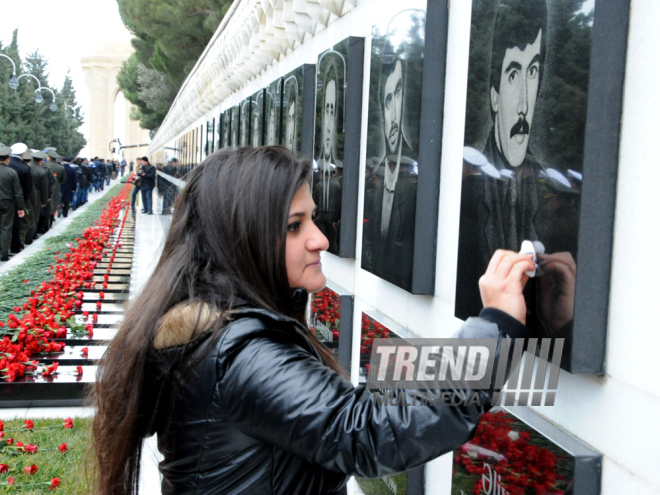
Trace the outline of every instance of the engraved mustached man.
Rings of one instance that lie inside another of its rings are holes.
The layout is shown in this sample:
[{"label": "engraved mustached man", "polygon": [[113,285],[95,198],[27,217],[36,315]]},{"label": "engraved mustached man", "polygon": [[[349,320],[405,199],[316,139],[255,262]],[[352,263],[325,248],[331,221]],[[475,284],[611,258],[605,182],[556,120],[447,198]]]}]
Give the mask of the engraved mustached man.
[{"label": "engraved mustached man", "polygon": [[417,179],[415,155],[406,138],[406,54],[408,47],[405,42],[394,45],[389,41],[408,30],[413,15],[417,15],[417,10],[399,14],[392,20],[382,48],[379,93],[382,127],[386,153],[375,168],[375,174],[379,177],[369,205],[365,201],[365,223],[364,240],[371,254],[371,271],[376,275],[408,291],[412,291],[412,270],[417,186]]}]

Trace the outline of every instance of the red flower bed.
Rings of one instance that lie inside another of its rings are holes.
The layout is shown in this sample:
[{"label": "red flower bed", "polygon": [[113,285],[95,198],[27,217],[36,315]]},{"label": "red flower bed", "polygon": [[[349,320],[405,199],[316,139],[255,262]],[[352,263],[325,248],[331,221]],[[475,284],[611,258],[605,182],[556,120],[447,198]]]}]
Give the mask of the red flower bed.
[{"label": "red flower bed", "polygon": [[490,412],[482,416],[473,439],[459,448],[455,453],[453,466],[471,475],[479,476],[473,487],[473,494],[492,493],[499,492],[499,485],[510,495],[563,495],[568,480],[559,472],[559,465],[565,456],[554,453],[547,448],[539,445],[533,440],[529,431],[519,430],[518,421],[504,411]]},{"label": "red flower bed", "polygon": [[361,360],[369,360],[373,344],[373,340],[377,338],[397,338],[398,336],[386,327],[373,319],[367,315],[363,313],[362,317],[361,328],[360,356]]},{"label": "red flower bed", "polygon": [[311,332],[316,334],[317,330],[314,325],[319,321],[328,328],[332,334],[333,341],[338,341],[339,337],[340,307],[340,300],[336,293],[330,289],[326,288],[319,292],[312,295],[312,324],[310,327]]},{"label": "red flower bed", "polygon": [[[42,282],[22,306],[14,308],[14,313],[10,314],[5,322],[0,321],[0,378],[11,382],[24,375],[40,373],[47,376],[57,372],[57,363],[42,367],[31,357],[39,353],[60,352],[66,345],[49,339],[66,337],[67,331],[64,323],[77,328],[74,320],[75,310],[82,306],[83,293],[80,288],[91,288],[97,284],[92,281],[94,269],[102,257],[112,234],[119,223],[119,214],[122,209],[127,209],[130,204],[126,201],[132,186],[126,185],[119,194],[110,200],[97,222],[83,231],[82,237],[76,238],[76,244],[72,243],[69,252],[62,254],[58,251],[51,269],[53,276],[52,280]],[[114,245],[110,261],[111,267],[118,245]],[[91,334],[94,325],[88,324],[84,328]]]}]

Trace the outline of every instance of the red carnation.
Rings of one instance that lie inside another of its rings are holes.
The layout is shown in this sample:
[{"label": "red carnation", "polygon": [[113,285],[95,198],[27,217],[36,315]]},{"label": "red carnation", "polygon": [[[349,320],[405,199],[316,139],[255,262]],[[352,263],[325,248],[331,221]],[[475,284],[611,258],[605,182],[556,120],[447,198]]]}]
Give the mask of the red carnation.
[{"label": "red carnation", "polygon": [[79,364],[76,368],[76,369],[78,376],[82,376],[83,374],[83,367],[80,365]]},{"label": "red carnation", "polygon": [[49,488],[52,489],[53,489],[59,486],[60,482],[58,477],[51,479],[51,484]]},{"label": "red carnation", "polygon": [[83,347],[81,350],[82,355],[84,356],[88,354],[88,347]]},{"label": "red carnation", "polygon": [[72,429],[74,426],[73,421],[71,418],[67,418],[66,420],[65,418],[64,427],[66,429]]},{"label": "red carnation", "polygon": [[9,466],[5,464],[0,464],[0,474],[6,472],[8,472],[9,468]]},{"label": "red carnation", "polygon": [[25,420],[25,428],[30,430],[34,428],[34,426],[33,421],[28,419],[29,420]]},{"label": "red carnation", "polygon": [[33,475],[37,473],[38,472],[38,468],[35,464],[31,464],[33,465],[24,468],[23,471],[28,474]]},{"label": "red carnation", "polygon": [[63,453],[68,451],[68,448],[67,443],[62,443],[59,447],[58,445],[58,450]]},{"label": "red carnation", "polygon": [[30,453],[34,454],[36,453],[38,448],[36,445],[30,444],[26,444],[24,447],[24,451]]}]

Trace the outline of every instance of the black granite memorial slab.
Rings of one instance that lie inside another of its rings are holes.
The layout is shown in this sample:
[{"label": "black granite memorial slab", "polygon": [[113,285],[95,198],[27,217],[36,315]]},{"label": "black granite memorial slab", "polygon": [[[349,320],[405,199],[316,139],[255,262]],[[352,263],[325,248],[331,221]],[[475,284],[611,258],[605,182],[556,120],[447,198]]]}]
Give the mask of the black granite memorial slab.
[{"label": "black granite memorial slab", "polygon": [[102,273],[101,275],[97,275],[93,276],[92,281],[93,282],[95,281],[101,283],[105,281],[109,283],[123,283],[128,284],[130,280],[130,276],[118,275],[109,275],[106,281]]},{"label": "black granite memorial slab", "polygon": [[117,333],[118,329],[116,325],[110,326],[98,325],[94,325],[93,336],[90,337],[89,334],[81,332],[74,333],[68,328],[67,336],[66,338],[56,339],[52,339],[57,342],[63,342],[67,345],[86,345],[91,346],[102,345],[106,345],[114,338]]},{"label": "black granite memorial slab", "polygon": [[116,269],[113,267],[109,273],[106,269],[97,269],[93,271],[94,275],[102,275],[106,274],[113,275],[121,275],[130,276],[131,274],[131,270],[129,269]]},{"label": "black granite memorial slab", "polygon": [[132,262],[122,262],[115,259],[111,266],[110,263],[101,262],[97,263],[96,268],[106,268],[111,267],[114,269],[131,269],[132,267]]},{"label": "black granite memorial slab", "polygon": [[125,310],[125,305],[121,304],[118,304],[102,302],[100,310],[95,303],[83,303],[81,309],[75,312],[78,314],[87,311],[91,313],[93,312],[104,313],[123,313]]},{"label": "black granite memorial slab", "polygon": [[510,408],[496,408],[481,417],[473,438],[454,452],[454,464],[451,495],[493,495],[497,494],[544,495],[598,495],[600,491],[600,467],[602,456],[562,430],[556,427],[526,407],[517,406]]},{"label": "black granite memorial slab", "polygon": [[[57,361],[61,366],[72,366],[96,364],[103,356],[106,350],[106,345],[79,345],[71,346],[67,345],[60,353],[46,353],[33,355],[32,359],[36,360],[43,364],[50,364]],[[87,353],[83,353],[83,349],[87,349]]]},{"label": "black granite memorial slab", "polygon": [[[362,312],[361,325],[360,352],[360,366],[359,383],[366,383],[369,361],[371,357],[373,338],[409,338],[414,336],[405,329],[377,311]],[[356,477],[356,481],[365,495],[371,495],[407,493],[409,495],[422,495],[424,491],[424,467],[422,466],[403,473],[374,479]]]},{"label": "black granite memorial slab", "polygon": [[[532,253],[537,266],[525,287],[526,325],[535,337],[566,338],[561,367],[570,372],[604,374],[609,310],[613,231],[622,108],[630,9],[630,0],[567,3],[561,0],[472,0],[472,7],[463,160],[454,165],[462,169],[462,178],[455,300],[455,316],[462,319],[478,315],[482,307],[478,281],[496,250],[503,249]],[[581,76],[576,79],[574,68],[580,66]]]},{"label": "black granite memorial slab", "polygon": [[128,293],[129,289],[129,283],[108,283],[106,288],[103,289],[102,282],[98,282],[94,288],[98,290],[102,290],[107,293],[124,293],[122,292]]},{"label": "black granite memorial slab", "polygon": [[95,381],[97,366],[82,366],[82,375],[77,374],[76,366],[58,366],[57,374],[50,376],[25,376],[13,382],[0,382],[0,408],[14,407],[53,407],[82,406],[85,402],[90,387]]},{"label": "black granite memorial slab", "polygon": [[[95,311],[90,311],[88,316],[86,320],[83,314],[80,313],[75,315],[75,320],[77,324],[82,325],[90,323],[94,325],[94,330],[98,327],[116,327],[124,320],[124,315],[119,313],[109,314],[98,313]],[[93,320],[93,316],[95,313],[97,316],[97,320],[95,323]]]},{"label": "black granite memorial slab", "polygon": [[[97,292],[91,291],[83,293],[83,301],[93,301],[91,302],[100,301],[119,301],[124,302],[128,300],[128,293],[116,293],[118,292],[110,293],[105,293],[105,289]],[[104,296],[102,299],[100,296],[100,292],[104,292]]]}]

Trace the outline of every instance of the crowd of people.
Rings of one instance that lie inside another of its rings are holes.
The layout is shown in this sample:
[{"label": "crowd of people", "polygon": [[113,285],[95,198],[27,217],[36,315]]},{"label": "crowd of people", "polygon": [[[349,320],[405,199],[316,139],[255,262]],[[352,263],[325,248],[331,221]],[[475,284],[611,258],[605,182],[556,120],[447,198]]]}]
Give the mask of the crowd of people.
[{"label": "crowd of people", "polygon": [[[58,217],[67,217],[70,210],[75,210],[87,202],[89,193],[93,191],[100,191],[110,184],[110,180],[124,175],[127,165],[125,159],[120,162],[96,157],[90,159],[79,157],[62,157],[53,146],[42,150],[32,150],[24,143],[19,142],[9,146],[0,143],[0,262],[8,261],[10,256],[18,253],[40,236],[49,230]],[[133,171],[132,162],[129,173]]]}]

